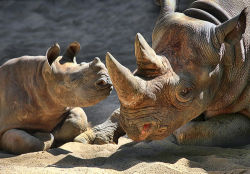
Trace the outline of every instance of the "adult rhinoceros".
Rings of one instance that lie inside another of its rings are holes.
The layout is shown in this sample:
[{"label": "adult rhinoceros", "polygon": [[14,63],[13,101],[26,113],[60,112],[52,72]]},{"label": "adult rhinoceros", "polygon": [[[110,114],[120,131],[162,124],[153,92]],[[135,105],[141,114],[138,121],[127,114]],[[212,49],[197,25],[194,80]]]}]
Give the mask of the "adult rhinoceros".
[{"label": "adult rhinoceros", "polygon": [[93,105],[104,99],[110,94],[112,87],[105,65],[101,62],[99,58],[95,58],[92,62],[88,63],[83,62],[77,65],[75,58],[80,49],[80,44],[77,42],[73,42],[69,46],[64,55],[60,57],[60,49],[58,43],[48,49],[46,56],[25,56],[9,60],[0,67],[0,141],[1,149],[12,153],[19,154],[33,151],[46,150],[51,147],[53,141],[72,141],[78,135],[87,129],[87,118],[84,112],[80,107],[85,107]]},{"label": "adult rhinoceros", "polygon": [[110,119],[101,125],[95,127],[91,133],[83,134],[76,138],[77,141],[92,140],[96,143],[103,143],[114,141],[126,132],[129,137],[136,141],[161,139],[172,134],[177,142],[181,144],[192,144],[212,146],[231,146],[245,144],[250,142],[250,88],[249,84],[250,76],[250,48],[250,29],[249,0],[243,0],[239,1],[231,0],[224,1],[220,0],[201,0],[193,2],[190,8],[186,9],[183,13],[175,12],[175,2],[170,0],[162,0],[161,5],[161,10],[152,35],[152,49],[140,34],[137,34],[135,42],[135,54],[138,68],[133,74],[108,53],[106,57],[107,67],[121,104],[119,109],[114,112]]}]

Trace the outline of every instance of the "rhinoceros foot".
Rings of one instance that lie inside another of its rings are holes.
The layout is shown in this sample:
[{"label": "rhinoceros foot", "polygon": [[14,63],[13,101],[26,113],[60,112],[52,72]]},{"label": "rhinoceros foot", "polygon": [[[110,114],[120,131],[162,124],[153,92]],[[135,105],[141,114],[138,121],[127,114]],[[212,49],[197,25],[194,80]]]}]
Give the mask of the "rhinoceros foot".
[{"label": "rhinoceros foot", "polygon": [[50,148],[54,140],[54,136],[50,133],[44,132],[38,132],[31,134],[23,130],[17,129],[10,129],[3,134],[1,141],[1,148],[5,151],[7,151],[14,154],[19,154],[31,152],[40,151],[46,150]]},{"label": "rhinoceros foot", "polygon": [[114,143],[118,144],[118,139],[125,134],[124,130],[122,129],[119,123],[120,111],[120,109],[118,109],[114,111],[109,119],[108,119],[103,123],[92,128],[76,137],[74,140],[74,141],[79,142],[86,144],[103,144]]},{"label": "rhinoceros foot", "polygon": [[65,114],[65,120],[62,121],[53,132],[54,138],[55,136],[55,141],[64,142],[72,141],[75,137],[87,130],[88,124],[86,115],[82,108],[78,107],[74,107],[76,108],[70,108]]},{"label": "rhinoceros foot", "polygon": [[245,145],[250,143],[250,119],[243,115],[239,114],[223,114],[225,115],[220,115],[205,121],[192,121],[183,126],[178,129],[173,133],[176,138],[178,144],[188,145],[211,146],[229,147],[240,146]]}]

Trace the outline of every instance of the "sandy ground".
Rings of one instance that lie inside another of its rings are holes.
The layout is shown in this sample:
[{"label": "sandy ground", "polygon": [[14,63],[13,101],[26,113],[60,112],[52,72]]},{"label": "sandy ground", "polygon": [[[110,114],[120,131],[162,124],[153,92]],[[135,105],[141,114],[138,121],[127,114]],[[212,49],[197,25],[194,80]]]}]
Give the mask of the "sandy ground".
[{"label": "sandy ground", "polygon": [[80,174],[89,173],[112,173],[143,174],[147,173],[152,174],[156,174],[189,173],[200,173],[223,174],[227,173],[234,174],[245,174],[250,173],[250,145],[235,149],[229,148],[208,147],[186,146],[179,146],[172,143],[169,140],[155,141],[148,143],[135,143],[126,138],[121,138],[118,145],[111,144],[103,145],[85,145],[80,143],[70,142],[58,148],[52,149],[47,152],[38,152],[25,154],[17,156],[13,156],[8,154],[0,153],[0,173],[3,174],[43,174],[82,173]]}]

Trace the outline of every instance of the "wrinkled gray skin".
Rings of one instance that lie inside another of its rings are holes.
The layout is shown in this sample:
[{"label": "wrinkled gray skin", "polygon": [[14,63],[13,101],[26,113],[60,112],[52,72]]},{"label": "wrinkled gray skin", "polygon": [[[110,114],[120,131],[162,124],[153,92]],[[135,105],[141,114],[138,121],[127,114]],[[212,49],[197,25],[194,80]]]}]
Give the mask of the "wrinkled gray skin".
[{"label": "wrinkled gray skin", "polygon": [[78,135],[86,130],[88,125],[86,116],[84,112],[80,107],[85,107],[93,105],[106,98],[110,93],[112,89],[111,82],[104,64],[96,57],[92,62],[88,63],[83,62],[79,64],[76,63],[75,58],[80,49],[79,43],[73,41],[69,46],[64,55],[60,57],[60,49],[58,43],[48,49],[46,56],[25,56],[9,60],[0,67],[0,96],[1,100],[0,105],[0,141],[1,149],[16,154],[25,153],[35,151],[46,150],[51,147],[53,141],[72,141]]},{"label": "wrinkled gray skin", "polygon": [[249,51],[250,41],[250,21],[249,8],[245,8],[250,5],[249,0],[237,1],[233,0],[223,1],[218,0],[210,1],[201,0],[194,3],[182,13],[174,12],[176,2],[169,0],[162,0],[161,5],[161,11],[152,35],[152,49],[141,35],[137,33],[135,44],[135,54],[138,68],[133,74],[119,63],[111,54],[107,53],[106,62],[110,77],[117,92],[121,105],[111,118],[101,125],[97,126],[85,136],[79,135],[76,140],[84,142],[84,138],[95,143],[106,143],[112,141],[117,142],[117,137],[126,133],[131,138],[136,141],[162,139],[171,135],[175,142],[181,144],[191,144],[209,146],[236,146],[250,143],[250,90],[249,83],[250,71]]}]

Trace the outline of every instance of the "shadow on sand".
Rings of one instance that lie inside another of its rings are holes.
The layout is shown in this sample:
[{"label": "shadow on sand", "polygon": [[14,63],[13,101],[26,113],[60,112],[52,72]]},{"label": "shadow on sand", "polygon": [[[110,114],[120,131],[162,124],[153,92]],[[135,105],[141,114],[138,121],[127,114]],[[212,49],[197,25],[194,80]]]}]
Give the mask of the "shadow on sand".
[{"label": "shadow on sand", "polygon": [[[147,163],[161,162],[165,163],[174,164],[180,160],[188,161],[188,166],[191,168],[201,168],[207,171],[211,171],[211,166],[203,164],[208,160],[208,157],[219,159],[225,158],[226,160],[231,158],[234,159],[240,158],[245,155],[247,149],[235,148],[234,149],[228,148],[211,147],[189,146],[180,146],[173,143],[167,140],[163,140],[161,141],[155,141],[147,143],[146,142],[136,143],[132,142],[121,146],[118,150],[107,157],[97,157],[88,159],[84,159],[80,157],[77,157],[71,154],[68,155],[52,165],[46,167],[70,168],[77,167],[97,167],[103,169],[111,169],[119,171],[123,171],[128,169],[140,163],[146,162]],[[222,171],[226,169],[217,166],[213,169],[217,171],[220,170]],[[232,169],[237,170],[241,170],[242,168],[236,166]],[[248,148],[250,152],[250,147]]]}]

